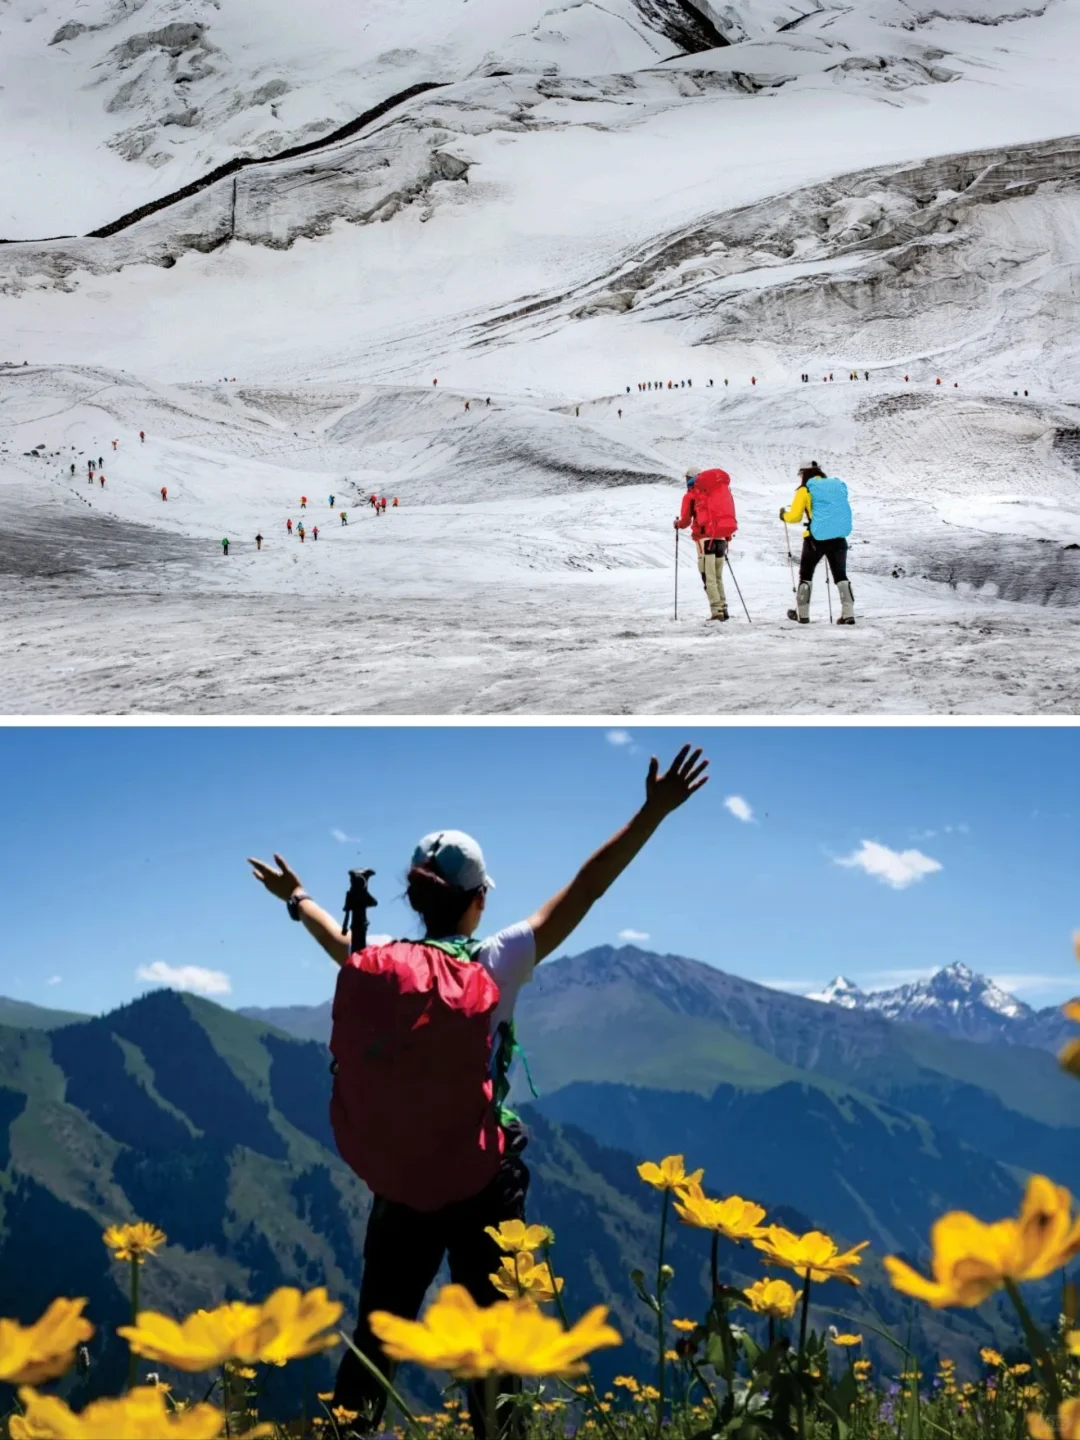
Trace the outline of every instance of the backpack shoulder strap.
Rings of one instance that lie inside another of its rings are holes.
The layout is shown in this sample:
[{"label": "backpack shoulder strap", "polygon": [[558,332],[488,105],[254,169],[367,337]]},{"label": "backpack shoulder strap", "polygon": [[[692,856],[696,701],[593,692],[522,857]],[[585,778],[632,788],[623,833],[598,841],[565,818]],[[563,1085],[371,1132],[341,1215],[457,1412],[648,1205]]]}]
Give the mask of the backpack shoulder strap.
[{"label": "backpack shoulder strap", "polygon": [[426,940],[408,942],[439,950],[454,959],[465,961],[476,961],[482,946],[480,941],[456,937],[452,939],[440,940]]}]

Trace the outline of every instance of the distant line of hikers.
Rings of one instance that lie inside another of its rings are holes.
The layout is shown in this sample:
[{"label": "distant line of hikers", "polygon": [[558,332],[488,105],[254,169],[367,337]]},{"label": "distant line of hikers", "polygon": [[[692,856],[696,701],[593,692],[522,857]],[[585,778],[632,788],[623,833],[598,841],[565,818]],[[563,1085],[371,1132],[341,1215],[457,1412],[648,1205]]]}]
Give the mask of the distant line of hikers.
[{"label": "distant line of hikers", "polygon": [[[780,507],[780,519],[786,525],[804,522],[803,540],[795,607],[787,612],[789,620],[809,624],[813,579],[820,560],[825,560],[836,584],[842,608],[837,624],[855,625],[853,590],[847,576],[848,539],[853,523],[846,482],[826,475],[815,460],[798,471],[799,482],[790,507]],[[698,566],[710,608],[710,620],[726,621],[729,617],[722,573],[730,542],[738,530],[730,475],[720,468],[705,470],[687,469],[686,490],[679,518],[673,523],[677,532],[689,528],[697,550]]]}]

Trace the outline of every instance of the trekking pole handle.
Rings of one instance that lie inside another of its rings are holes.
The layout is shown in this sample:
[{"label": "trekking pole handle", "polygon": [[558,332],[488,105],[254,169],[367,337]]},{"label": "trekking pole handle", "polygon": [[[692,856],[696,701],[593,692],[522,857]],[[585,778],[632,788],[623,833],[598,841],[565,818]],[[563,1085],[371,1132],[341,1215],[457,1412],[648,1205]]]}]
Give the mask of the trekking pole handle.
[{"label": "trekking pole handle", "polygon": [[370,869],[354,869],[349,871],[349,888],[345,897],[342,935],[352,932],[352,947],[354,951],[363,949],[366,944],[368,925],[368,911],[379,903],[370,893],[368,882],[376,873]]}]

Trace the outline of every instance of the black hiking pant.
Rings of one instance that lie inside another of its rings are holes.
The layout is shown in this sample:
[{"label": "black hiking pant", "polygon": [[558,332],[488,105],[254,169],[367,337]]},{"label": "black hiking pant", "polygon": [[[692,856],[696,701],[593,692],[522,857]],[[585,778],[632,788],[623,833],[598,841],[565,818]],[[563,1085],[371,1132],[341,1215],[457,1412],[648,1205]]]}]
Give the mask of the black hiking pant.
[{"label": "black hiking pant", "polygon": [[823,541],[818,541],[807,535],[803,541],[803,546],[801,554],[799,576],[800,582],[812,582],[817,567],[822,558],[826,559],[834,580],[838,583],[847,579],[847,562],[848,542],[845,537]]},{"label": "black hiking pant", "polygon": [[[353,1336],[356,1347],[389,1377],[394,1368],[371,1331],[368,1318],[373,1311],[383,1310],[408,1319],[415,1319],[445,1257],[449,1260],[451,1282],[465,1286],[478,1305],[487,1306],[502,1298],[488,1278],[500,1267],[501,1251],[484,1229],[510,1219],[524,1219],[530,1172],[519,1154],[507,1154],[496,1177],[477,1195],[430,1213],[376,1197],[367,1227],[359,1305],[359,1321]],[[366,1424],[356,1423],[362,1434],[377,1429],[387,1402],[384,1390],[350,1350],[346,1352],[338,1369],[332,1405],[360,1412]],[[476,1440],[485,1440],[484,1389],[482,1381],[468,1390],[470,1416]],[[513,1433],[513,1404],[501,1407],[498,1432],[508,1440]],[[499,1376],[498,1394],[512,1394],[520,1389],[519,1379]]]}]

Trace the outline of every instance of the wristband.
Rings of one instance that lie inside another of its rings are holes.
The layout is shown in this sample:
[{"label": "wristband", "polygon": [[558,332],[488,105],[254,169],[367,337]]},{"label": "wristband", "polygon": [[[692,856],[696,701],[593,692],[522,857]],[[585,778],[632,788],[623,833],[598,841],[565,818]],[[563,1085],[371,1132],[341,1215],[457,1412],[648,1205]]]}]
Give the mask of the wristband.
[{"label": "wristband", "polygon": [[299,922],[301,918],[299,906],[302,901],[311,898],[306,892],[301,889],[286,901],[286,907],[290,918],[294,921]]}]

